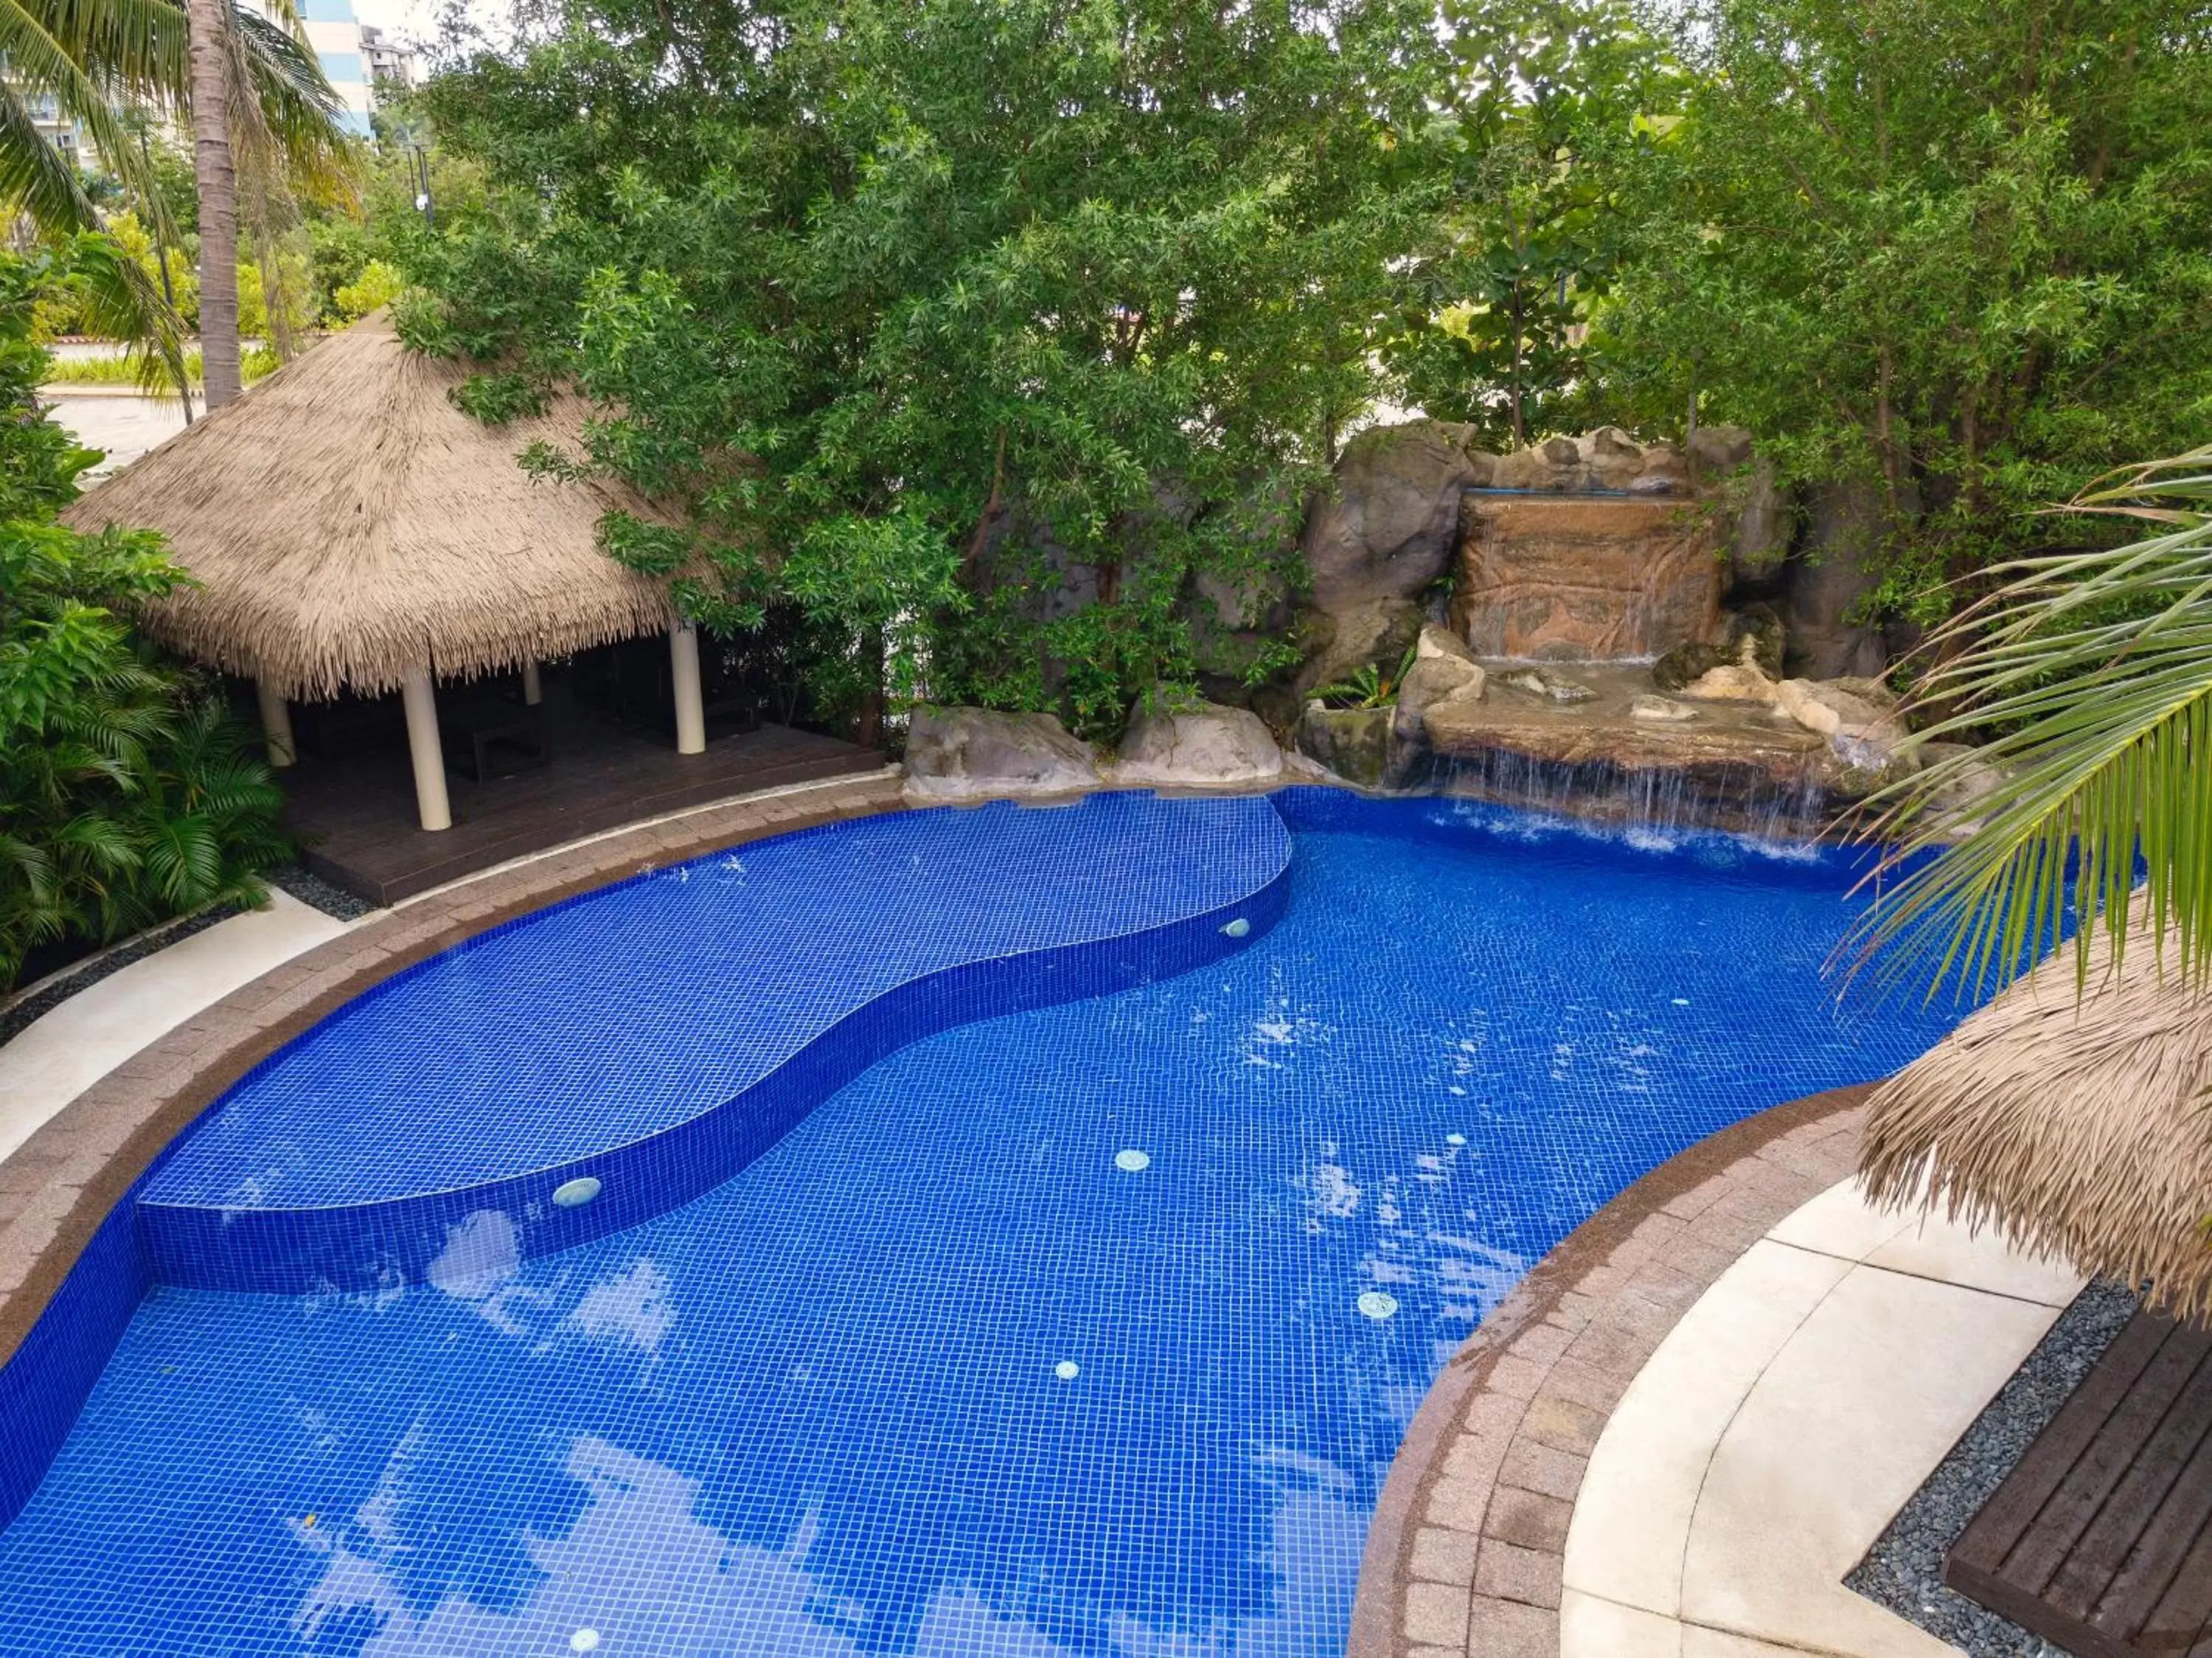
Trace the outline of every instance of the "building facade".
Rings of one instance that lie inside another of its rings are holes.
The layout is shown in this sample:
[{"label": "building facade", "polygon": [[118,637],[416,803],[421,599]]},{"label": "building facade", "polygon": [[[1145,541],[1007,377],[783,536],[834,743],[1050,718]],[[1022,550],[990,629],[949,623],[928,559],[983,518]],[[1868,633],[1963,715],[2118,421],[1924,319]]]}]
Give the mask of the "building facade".
[{"label": "building facade", "polygon": [[348,128],[365,137],[371,131],[370,113],[377,105],[380,87],[406,88],[417,83],[420,60],[413,47],[392,39],[379,28],[362,24],[356,17],[350,0],[300,0],[300,13],[310,45],[315,50],[325,76],[340,99]]}]

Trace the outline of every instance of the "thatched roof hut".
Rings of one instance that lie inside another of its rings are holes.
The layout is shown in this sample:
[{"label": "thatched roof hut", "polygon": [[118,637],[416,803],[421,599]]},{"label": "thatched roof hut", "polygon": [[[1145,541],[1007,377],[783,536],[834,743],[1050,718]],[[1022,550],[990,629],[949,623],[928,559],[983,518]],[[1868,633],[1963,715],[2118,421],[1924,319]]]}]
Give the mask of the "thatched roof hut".
[{"label": "thatched roof hut", "polygon": [[2212,1314],[2212,986],[2192,985],[2178,967],[2171,942],[2161,964],[2152,936],[2131,936],[2118,971],[2103,941],[2094,946],[2086,993],[2077,997],[2076,961],[2063,951],[1995,1000],[1873,1094],[1862,1152],[1862,1176],[1875,1199],[1904,1205],[1924,1199],[1960,1220],[1992,1225],[2017,1247],[2063,1255],[2084,1271],[2149,1285],[2152,1303],[2201,1321]]},{"label": "thatched roof hut", "polygon": [[568,399],[538,417],[489,428],[456,407],[447,394],[466,371],[405,350],[381,312],[323,343],[88,493],[63,515],[79,530],[114,523],[159,529],[200,585],[147,607],[138,621],[147,633],[182,654],[258,681],[271,694],[301,700],[393,691],[426,661],[440,677],[471,677],[668,627],[672,619],[664,584],[620,566],[597,548],[596,525],[610,507],[655,516],[635,494],[605,480],[551,482],[525,474],[515,456],[533,440],[574,443],[584,411]]}]

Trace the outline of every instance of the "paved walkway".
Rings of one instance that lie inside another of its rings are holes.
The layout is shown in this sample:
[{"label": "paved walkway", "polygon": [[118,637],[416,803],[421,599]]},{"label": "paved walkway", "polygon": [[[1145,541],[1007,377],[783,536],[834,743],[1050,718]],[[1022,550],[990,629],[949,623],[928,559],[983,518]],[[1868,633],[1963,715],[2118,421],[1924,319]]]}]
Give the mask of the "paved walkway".
[{"label": "paved walkway", "polygon": [[1354,1658],[1770,1658],[1809,1651],[1844,1658],[1929,1658],[1951,1649],[1840,1586],[1842,1578],[2039,1339],[2077,1287],[2072,1274],[1938,1225],[1921,1227],[1865,1210],[1849,1188],[1867,1089],[1856,1087],[1779,1106],[1713,1137],[1637,1182],[1537,1265],[1448,1365],[1417,1413],[1384,1490],[1364,1558],[1351,1649]]},{"label": "paved walkway", "polygon": [[131,964],[70,997],[0,1047],[0,1160],[15,1151],[38,1127],[104,1074],[222,997],[304,951],[338,936],[347,925],[279,890],[266,908],[230,917]]},{"label": "paved walkway", "polygon": [[1844,1181],[1804,1204],[1752,1246],[1677,1324],[1624,1394],[1591,1455],[1565,1540],[1561,1658],[1779,1658],[1804,1650],[1863,1658],[1942,1658],[1954,1649],[1844,1587],[1841,1582],[2081,1288],[2069,1268],[2027,1258],[1938,1219],[1919,1223],[1870,1210]]}]

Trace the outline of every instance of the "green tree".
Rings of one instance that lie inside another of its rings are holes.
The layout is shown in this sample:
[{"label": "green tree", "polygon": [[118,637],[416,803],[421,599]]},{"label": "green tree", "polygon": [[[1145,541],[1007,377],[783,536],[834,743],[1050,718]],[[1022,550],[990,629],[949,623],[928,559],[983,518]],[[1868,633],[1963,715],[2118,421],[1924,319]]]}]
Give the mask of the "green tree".
[{"label": "green tree", "polygon": [[411,341],[495,361],[500,373],[572,381],[600,406],[587,460],[693,506],[690,535],[610,524],[617,555],[686,575],[685,606],[712,627],[748,625],[806,572],[805,607],[842,628],[847,661],[924,664],[932,696],[1060,710],[1089,730],[1115,729],[1133,698],[1190,677],[1179,601],[1192,569],[1282,554],[1249,543],[1250,502],[1295,496],[1321,479],[1336,431],[1374,396],[1374,351],[1403,303],[1395,259],[1421,236],[1437,191],[1417,155],[1428,137],[1434,36],[1426,7],[1391,0],[1216,8],[1170,0],[722,4],[672,10],[624,0],[571,0],[548,37],[434,82],[423,101],[445,143],[483,165],[494,191],[487,209],[409,256],[438,302],[404,308]]},{"label": "green tree", "polygon": [[57,525],[53,515],[76,495],[76,476],[98,457],[40,414],[33,399],[46,354],[29,338],[33,302],[45,273],[32,262],[0,259],[0,988],[12,983],[32,948],[61,940],[102,941],[214,902],[258,900],[258,871],[284,854],[274,826],[278,793],[211,686],[160,658],[131,635],[127,618],[133,605],[172,590],[185,579],[150,533],[113,530],[84,536]]},{"label": "green tree", "polygon": [[2071,493],[2122,455],[2178,451],[2203,432],[2212,402],[2212,9],[2197,0],[2120,0],[2090,9],[2015,0],[1969,6],[1926,0],[1701,0],[1683,9],[1675,48],[1692,73],[1681,119],[1621,182],[1638,199],[1638,243],[1629,272],[1597,319],[1603,395],[1627,418],[1678,431],[1687,419],[1731,421],[1753,429],[1790,476],[1854,481],[1879,496],[1887,581],[1870,603],[1914,621],[1936,620],[1954,600],[1947,583],[2070,531],[2032,509]]},{"label": "green tree", "polygon": [[1517,0],[1497,5],[1456,0],[1448,9],[1453,65],[1438,151],[1451,181],[1442,249],[1419,268],[1419,307],[1407,332],[1391,344],[1412,399],[1433,416],[1472,423],[1498,448],[1516,447],[1575,420],[1589,374],[1582,350],[1591,311],[1607,295],[1629,252],[1631,222],[1622,190],[1670,124],[1682,89],[1666,46],[1642,27],[1625,0]]}]

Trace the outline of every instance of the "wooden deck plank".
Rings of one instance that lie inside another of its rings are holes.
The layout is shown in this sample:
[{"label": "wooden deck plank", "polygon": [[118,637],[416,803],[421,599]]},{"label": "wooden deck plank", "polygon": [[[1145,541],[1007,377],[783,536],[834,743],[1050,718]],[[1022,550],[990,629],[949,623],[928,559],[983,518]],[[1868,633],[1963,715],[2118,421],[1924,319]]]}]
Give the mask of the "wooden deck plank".
[{"label": "wooden deck plank", "polygon": [[[2165,1586],[2163,1582],[2139,1602],[2119,1602],[2113,1598],[2118,1576],[2140,1543],[2146,1541],[2166,1517],[2167,1504],[2193,1454],[2212,1435],[2212,1386],[2185,1386],[2153,1434],[2130,1452],[2131,1460],[2047,1588],[2044,1596],[2063,1614],[2104,1624],[2117,1621],[2139,1626]],[[2191,1380],[2207,1366],[2208,1343],[2192,1332],[2177,1332],[2168,1345],[2187,1343],[2197,1350],[2197,1363]],[[2185,1488],[2178,1494],[2185,1504],[2195,1495]]]},{"label": "wooden deck plank", "polygon": [[2062,1406],[2037,1442],[2040,1456],[2025,1460],[1977,1515],[1952,1550],[1952,1558],[1983,1572],[1996,1572],[2144,1370],[2157,1356],[2167,1333],[2154,1322],[2131,1320],[2089,1375]]},{"label": "wooden deck plank", "polygon": [[2153,1434],[2195,1372],[2203,1354],[2196,1344],[2175,1338],[2170,1329],[2155,1357],[2123,1398],[2003,1563],[2004,1576],[2042,1595],[2126,1473],[2142,1443]]},{"label": "wooden deck plank", "polygon": [[[2152,1650],[2181,1651],[2212,1622],[2212,1435],[2207,1435],[2176,1478],[2179,1497],[2163,1505],[2113,1580],[2107,1599],[2109,1609],[2148,1606],[2151,1609],[2142,1619],[2142,1642]],[[2112,1619],[2102,1612],[2096,1621],[2104,1625]]]},{"label": "wooden deck plank", "polygon": [[542,767],[481,783],[448,773],[453,826],[434,833],[422,831],[416,820],[411,773],[406,754],[386,747],[350,756],[306,759],[282,776],[287,795],[286,825],[302,844],[302,860],[312,871],[373,902],[386,905],[513,858],[631,823],[754,790],[877,770],[883,763],[881,753],[824,735],[775,726],[712,740],[702,754],[681,757],[667,741],[589,710],[551,710],[552,759]]},{"label": "wooden deck plank", "polygon": [[2081,1658],[2212,1658],[2212,1334],[2144,1312],[2136,1317],[1972,1521],[1945,1560],[1944,1579],[1954,1588]]}]

